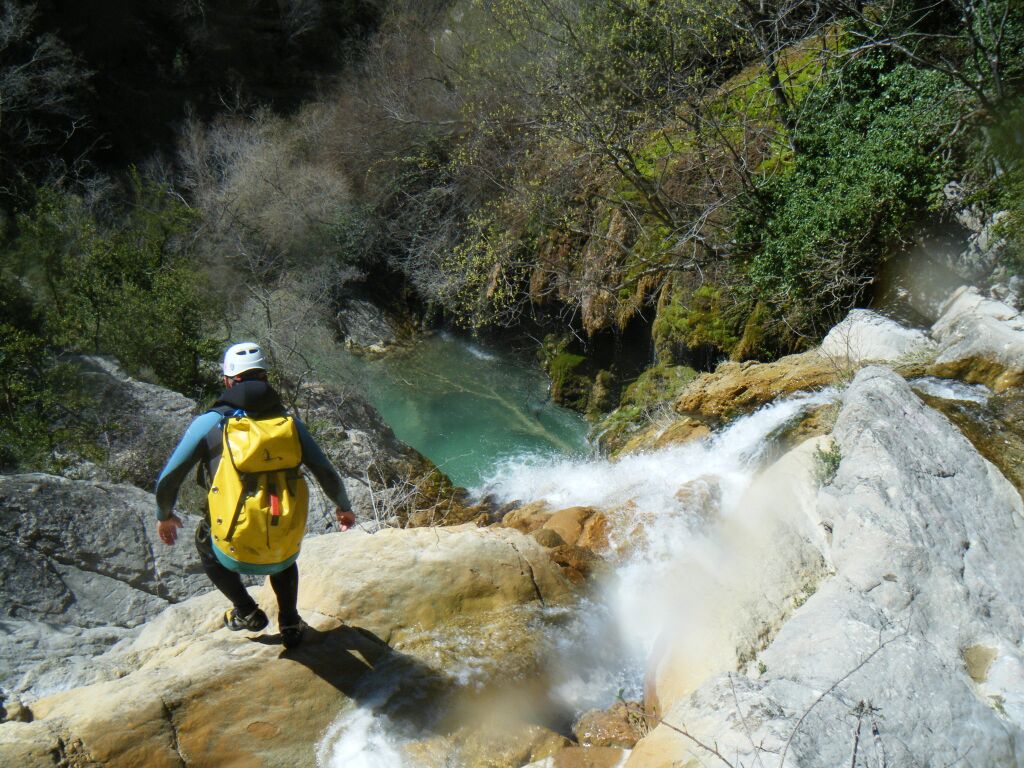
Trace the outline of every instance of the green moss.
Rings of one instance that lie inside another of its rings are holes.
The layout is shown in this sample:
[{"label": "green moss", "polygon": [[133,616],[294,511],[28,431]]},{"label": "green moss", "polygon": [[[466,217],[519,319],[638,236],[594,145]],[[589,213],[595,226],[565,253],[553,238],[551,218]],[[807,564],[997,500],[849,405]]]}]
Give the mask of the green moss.
[{"label": "green moss", "polygon": [[697,375],[697,371],[689,366],[661,364],[647,369],[631,384],[625,390],[621,399],[621,405],[642,407],[671,400]]},{"label": "green moss", "polygon": [[727,314],[722,289],[716,286],[705,285],[692,292],[681,290],[674,291],[670,299],[660,307],[652,329],[652,335],[659,362],[674,362],[686,358],[689,351],[708,347],[727,354],[738,341],[732,319]]},{"label": "green moss", "polygon": [[586,412],[589,403],[594,381],[585,373],[587,357],[559,349],[545,359],[544,365],[551,381],[550,394],[553,401],[557,403],[581,412]]}]

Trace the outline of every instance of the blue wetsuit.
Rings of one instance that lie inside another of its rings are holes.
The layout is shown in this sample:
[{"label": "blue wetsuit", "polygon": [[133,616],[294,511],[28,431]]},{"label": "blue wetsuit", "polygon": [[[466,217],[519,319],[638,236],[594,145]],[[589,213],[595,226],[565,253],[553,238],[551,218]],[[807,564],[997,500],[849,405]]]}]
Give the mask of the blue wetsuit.
[{"label": "blue wetsuit", "polygon": [[[222,450],[222,423],[225,415],[239,410],[255,416],[270,416],[286,412],[278,395],[264,380],[251,380],[238,383],[225,390],[212,409],[193,420],[157,479],[156,490],[158,520],[165,520],[171,516],[181,484],[195,466],[203,461],[207,479],[215,477]],[[242,616],[250,615],[257,607],[245,588],[239,572],[268,574],[279,605],[279,622],[282,627],[298,624],[299,618],[296,608],[298,583],[297,555],[280,564],[247,568],[237,563],[224,561],[217,549],[212,546],[208,519],[204,519],[196,529],[196,545],[204,570],[213,583],[234,605],[237,613]],[[295,417],[302,453],[302,464],[310,470],[327,495],[344,511],[352,508],[340,477],[301,421]]]}]

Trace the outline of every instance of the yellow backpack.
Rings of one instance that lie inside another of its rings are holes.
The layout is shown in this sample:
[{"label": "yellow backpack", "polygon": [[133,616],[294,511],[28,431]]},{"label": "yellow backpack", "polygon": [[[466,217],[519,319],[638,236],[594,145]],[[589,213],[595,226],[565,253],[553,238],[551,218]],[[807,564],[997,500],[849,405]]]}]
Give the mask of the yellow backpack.
[{"label": "yellow backpack", "polygon": [[294,420],[286,415],[260,419],[234,414],[225,418],[222,440],[223,453],[208,493],[212,544],[219,561],[227,568],[241,573],[272,573],[297,557],[305,530],[308,512],[308,487],[299,470],[302,458],[300,439]]}]

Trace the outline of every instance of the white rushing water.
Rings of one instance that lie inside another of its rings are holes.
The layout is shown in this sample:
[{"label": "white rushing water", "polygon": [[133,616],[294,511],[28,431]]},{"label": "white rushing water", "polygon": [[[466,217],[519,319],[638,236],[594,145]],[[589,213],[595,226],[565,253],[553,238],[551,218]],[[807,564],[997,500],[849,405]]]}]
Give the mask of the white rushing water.
[{"label": "white rushing water", "polygon": [[[611,523],[612,575],[600,585],[597,597],[569,609],[553,609],[546,647],[550,699],[577,713],[613,704],[617,697],[641,698],[645,663],[669,616],[676,622],[685,606],[679,595],[685,588],[674,569],[680,561],[698,563],[713,573],[719,553],[707,534],[709,521],[736,513],[736,506],[760,467],[776,433],[809,408],[836,400],[834,389],[782,399],[736,421],[710,438],[650,452],[628,455],[616,461],[530,455],[502,462],[474,494],[490,496],[499,502],[544,500],[552,510],[585,505],[604,511]],[[319,764],[324,768],[420,768],[400,747],[410,737],[388,733],[387,720],[364,710],[343,716],[326,734],[319,748]]]},{"label": "white rushing water", "polygon": [[931,396],[951,400],[967,401],[983,405],[987,403],[992,394],[991,390],[981,384],[973,385],[956,380],[927,376],[913,379],[909,382],[914,389]]}]

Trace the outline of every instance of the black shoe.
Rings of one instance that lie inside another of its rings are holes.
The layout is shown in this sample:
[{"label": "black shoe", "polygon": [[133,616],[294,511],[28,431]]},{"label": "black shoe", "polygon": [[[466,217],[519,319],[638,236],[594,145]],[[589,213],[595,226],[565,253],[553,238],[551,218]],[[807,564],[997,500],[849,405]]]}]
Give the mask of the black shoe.
[{"label": "black shoe", "polygon": [[236,631],[244,630],[253,631],[259,631],[265,628],[268,623],[268,619],[265,613],[261,609],[257,608],[245,616],[240,616],[233,607],[224,613],[224,624],[229,630]]},{"label": "black shoe", "polygon": [[307,626],[305,622],[300,619],[298,623],[280,627],[280,633],[285,650],[294,648],[300,644],[302,640],[304,631]]}]

